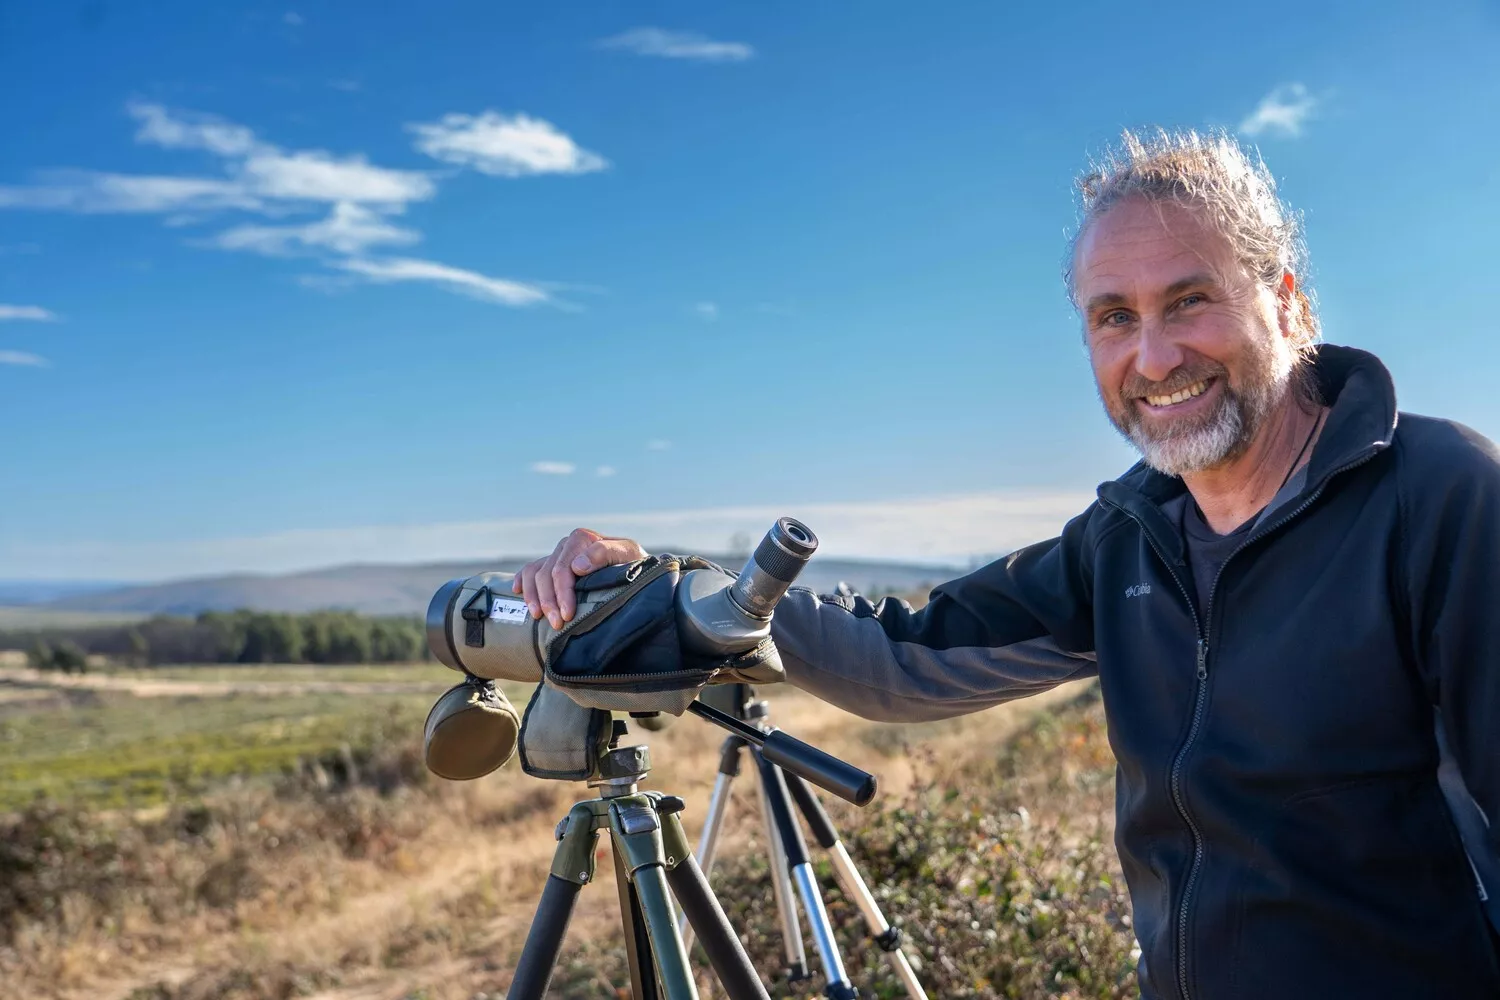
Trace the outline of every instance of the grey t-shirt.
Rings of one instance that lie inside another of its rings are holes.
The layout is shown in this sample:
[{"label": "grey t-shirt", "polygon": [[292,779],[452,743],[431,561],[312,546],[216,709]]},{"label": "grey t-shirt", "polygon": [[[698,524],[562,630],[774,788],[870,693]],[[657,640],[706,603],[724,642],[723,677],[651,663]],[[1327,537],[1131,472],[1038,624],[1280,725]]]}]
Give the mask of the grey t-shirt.
[{"label": "grey t-shirt", "polygon": [[1283,486],[1264,508],[1228,534],[1220,535],[1207,524],[1195,500],[1189,494],[1181,510],[1180,525],[1185,545],[1187,561],[1193,576],[1199,617],[1206,615],[1212,588],[1220,570],[1229,557],[1269,515],[1300,493],[1306,482],[1306,468],[1305,464]]}]

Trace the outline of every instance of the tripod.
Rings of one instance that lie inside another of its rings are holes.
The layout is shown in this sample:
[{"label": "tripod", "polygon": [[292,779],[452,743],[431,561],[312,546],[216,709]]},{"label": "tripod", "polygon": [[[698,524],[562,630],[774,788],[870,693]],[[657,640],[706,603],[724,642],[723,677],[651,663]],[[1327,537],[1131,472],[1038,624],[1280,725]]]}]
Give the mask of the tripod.
[{"label": "tripod", "polygon": [[[771,762],[739,732],[733,732],[722,745],[718,774],[698,847],[699,864],[705,873],[711,872],[730,797],[731,784],[740,772],[742,754],[748,749],[757,776],[775,899],[781,923],[789,983],[810,979],[793,892],[794,883],[825,975],[827,998],[841,1000],[859,996],[848,979],[811,866],[802,833],[793,816],[790,803],[794,801],[819,845],[828,852],[840,885],[861,912],[874,942],[884,952],[911,1000],[926,1000],[926,995],[901,947],[900,930],[889,925],[816,796],[800,776]],[[711,688],[701,698],[743,723],[766,733],[769,704],[755,700],[754,688],[742,683]],[[688,948],[692,945],[694,928],[685,915],[678,926]]]},{"label": "tripod", "polygon": [[[770,1000],[767,993],[691,851],[678,816],[684,805],[681,798],[637,790],[651,767],[649,747],[619,745],[628,730],[627,723],[615,719],[610,743],[597,762],[588,784],[601,790],[599,797],[576,804],[557,827],[558,846],[506,1000],[543,1000],[552,979],[563,939],[580,891],[595,877],[595,851],[600,830],[609,830],[634,1000],[697,1000],[699,995],[688,965],[687,952],[672,909],[672,896],[681,907],[687,923],[702,942],[714,972],[731,1000]],[[696,701],[688,711],[729,730],[767,760],[862,806],[874,796],[874,777],[779,731],[765,732]],[[856,997],[852,990],[829,996]]]}]

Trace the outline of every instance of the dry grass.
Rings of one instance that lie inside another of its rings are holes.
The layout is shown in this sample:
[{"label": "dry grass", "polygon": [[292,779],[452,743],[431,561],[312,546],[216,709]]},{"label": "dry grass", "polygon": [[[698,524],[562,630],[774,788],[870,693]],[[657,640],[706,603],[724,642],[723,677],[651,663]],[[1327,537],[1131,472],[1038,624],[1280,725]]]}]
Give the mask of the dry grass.
[{"label": "dry grass", "polygon": [[[325,1000],[469,1000],[478,994],[500,994],[521,944],[553,849],[552,827],[571,802],[588,794],[581,785],[536,781],[514,766],[478,782],[455,784],[432,780],[420,766],[416,728],[357,760],[352,775],[330,760],[326,787],[307,774],[232,789],[151,816],[99,815],[63,808],[35,808],[0,832],[0,908],[0,982],[6,995],[183,1000],[321,997]],[[882,726],[854,719],[792,689],[771,691],[776,723],[879,774],[883,788],[879,813],[838,812],[844,830],[868,827],[866,854],[892,853],[880,838],[899,808],[913,809],[950,787],[981,787],[1010,737],[1046,703],[1057,704],[1077,692],[1064,692],[926,728]],[[615,997],[619,933],[608,863],[600,863],[601,881],[583,893],[555,996]],[[686,718],[662,733],[640,735],[652,745],[657,768],[647,786],[681,794],[690,803],[685,818],[694,839],[712,785],[721,732]],[[748,791],[743,790],[721,853],[728,876],[757,855]],[[961,823],[940,803],[951,833]],[[1098,803],[1058,799],[1069,809]]]}]

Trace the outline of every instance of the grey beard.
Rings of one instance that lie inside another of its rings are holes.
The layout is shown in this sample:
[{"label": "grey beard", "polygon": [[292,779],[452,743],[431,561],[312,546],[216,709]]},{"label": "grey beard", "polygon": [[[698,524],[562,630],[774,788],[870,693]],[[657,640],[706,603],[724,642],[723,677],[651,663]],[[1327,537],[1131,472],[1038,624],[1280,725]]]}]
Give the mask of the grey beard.
[{"label": "grey beard", "polygon": [[1205,423],[1157,437],[1149,436],[1135,409],[1127,426],[1119,428],[1141,453],[1147,464],[1164,475],[1181,476],[1210,469],[1236,457],[1246,449],[1267,417],[1286,393],[1290,380],[1284,376],[1242,393],[1232,392],[1226,382],[1217,408]]}]

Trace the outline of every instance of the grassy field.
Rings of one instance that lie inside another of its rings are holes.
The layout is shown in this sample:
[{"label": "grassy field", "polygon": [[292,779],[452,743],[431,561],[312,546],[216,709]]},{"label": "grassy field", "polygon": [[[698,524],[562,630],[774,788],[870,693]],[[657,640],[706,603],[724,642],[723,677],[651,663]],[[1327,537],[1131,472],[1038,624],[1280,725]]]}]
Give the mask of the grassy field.
[{"label": "grassy field", "polygon": [[252,682],[298,683],[305,682],[331,682],[357,684],[380,683],[421,684],[444,686],[457,682],[462,676],[434,660],[409,664],[338,665],[281,664],[227,665],[219,664],[156,666],[141,669],[115,666],[99,671],[106,676],[148,680],[169,680],[198,681],[220,684]]},{"label": "grassy field", "polygon": [[295,774],[314,762],[338,756],[346,746],[352,753],[365,751],[400,732],[419,731],[428,706],[410,696],[319,694],[288,697],[245,695],[174,699],[146,699],[106,693],[0,717],[0,812],[12,811],[40,798],[71,807],[140,808],[207,795],[230,780]]},{"label": "grassy field", "polygon": [[[527,778],[514,763],[479,782],[434,780],[420,764],[420,726],[430,703],[457,675],[429,663],[410,667],[216,667],[49,679],[0,670],[0,995],[121,1000],[489,1000],[503,995],[554,848],[552,826],[586,787]],[[878,774],[883,792],[866,811],[831,800],[829,806],[888,915],[902,925],[931,997],[1120,999],[1131,994],[1129,912],[1110,845],[1112,767],[1096,695],[1086,686],[1076,687],[945,723],[897,727],[858,720],[790,688],[770,691],[776,724]],[[774,980],[780,949],[753,797],[742,787],[727,821],[715,883],[777,997],[820,996],[816,980],[802,993]],[[624,958],[608,864],[580,899],[552,997],[618,1000]],[[684,796],[689,833],[695,840],[714,777],[721,732],[686,718],[660,733],[635,734],[654,748],[655,768],[647,786]],[[820,860],[847,961],[870,997],[900,996]],[[249,694],[318,682],[337,682],[339,689]],[[372,685],[418,683],[411,694],[376,693]],[[194,685],[194,698],[161,693],[181,683]],[[704,976],[703,997],[723,996]]]},{"label": "grassy field", "polygon": [[0,629],[40,628],[130,624],[148,619],[149,615],[144,613],[124,612],[80,611],[41,608],[28,606],[0,606]]}]

